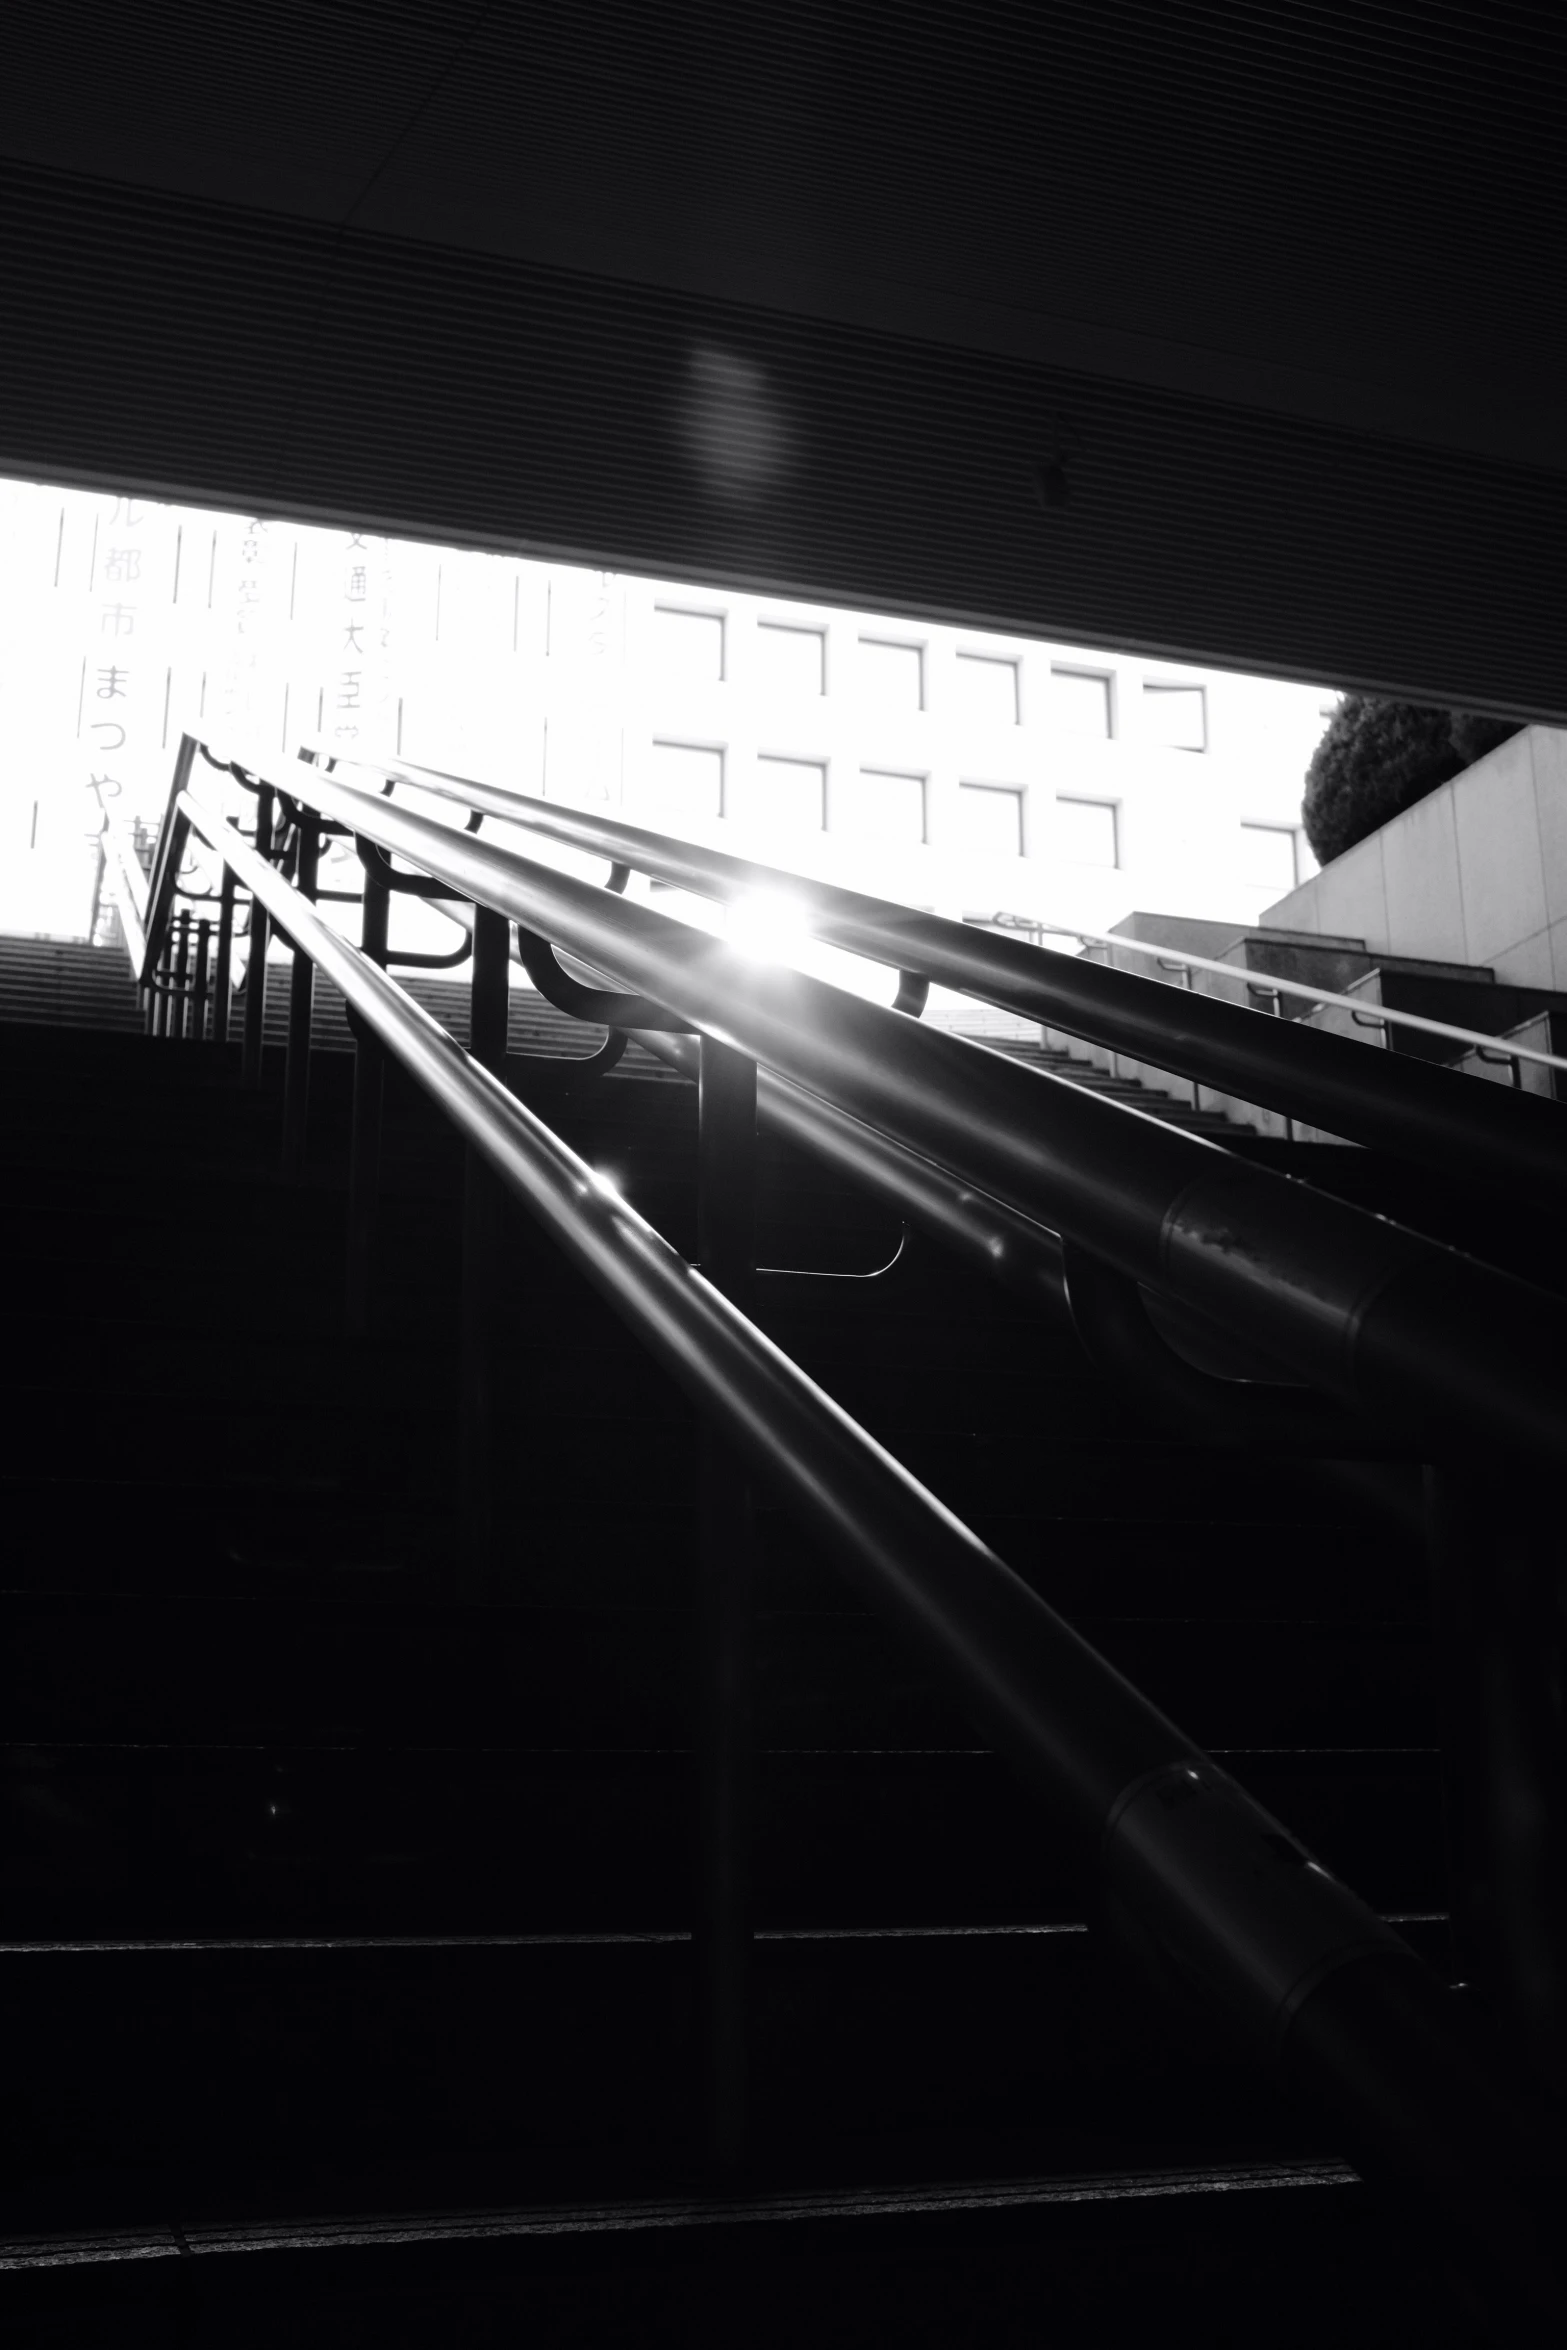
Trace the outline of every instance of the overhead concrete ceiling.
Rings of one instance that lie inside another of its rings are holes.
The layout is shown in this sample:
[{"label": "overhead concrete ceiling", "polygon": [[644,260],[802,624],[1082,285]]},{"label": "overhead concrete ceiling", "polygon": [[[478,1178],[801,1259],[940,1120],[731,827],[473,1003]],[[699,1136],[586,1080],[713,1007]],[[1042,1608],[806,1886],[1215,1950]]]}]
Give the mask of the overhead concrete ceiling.
[{"label": "overhead concrete ceiling", "polygon": [[107,8],[9,0],[0,108],[7,292],[0,467],[1175,653],[1550,717],[1567,716],[1560,558],[1567,512],[1560,304],[1567,173],[1557,19],[1548,9],[1280,0],[1254,5],[743,5],[270,0],[232,11],[182,0]]}]

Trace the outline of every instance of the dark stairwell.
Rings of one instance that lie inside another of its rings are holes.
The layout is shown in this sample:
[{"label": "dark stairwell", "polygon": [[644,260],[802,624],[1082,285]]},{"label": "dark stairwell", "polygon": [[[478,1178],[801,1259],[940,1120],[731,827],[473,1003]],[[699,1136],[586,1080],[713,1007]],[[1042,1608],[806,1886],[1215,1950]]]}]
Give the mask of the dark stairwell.
[{"label": "dark stairwell", "polygon": [[[427,1098],[389,1067],[369,1326],[352,1333],[342,1303],[353,1065],[322,989],[303,1164],[281,1176],[282,1044],[245,1087],[239,1046],[115,1032],[111,994],[25,995],[15,982],[0,1042],[9,1279],[4,1494],[8,1540],[4,1971],[10,2086],[1,2289],[20,2340],[98,2344],[137,2330],[183,2341],[684,2343],[1121,2341],[1163,2322],[1225,2342],[1500,2340],[1419,2208],[1347,2167],[1341,2135],[1151,1993],[1115,1945],[1082,1871],[917,1653],[758,1488],[751,2076],[745,2165],[717,2179],[702,2136],[691,1924],[697,1897],[699,1443],[691,1407],[522,1213],[501,1218],[490,1306],[493,1456],[478,1566],[461,1440],[464,1147]],[[1459,1978],[1442,1779],[1452,1746],[1414,1462],[1343,1465],[1264,1445],[1215,1451],[1087,1358],[1070,1322],[1000,1292],[876,1201],[762,1131],[757,1250],[759,1325],[1040,1594],[1400,1931],[1444,1982]],[[565,1025],[513,1000],[507,1083],[689,1259],[698,1254],[696,1094],[635,1047],[609,1075],[562,1084]],[[1374,1152],[1342,1153],[1337,1186],[1392,1206],[1397,1173]],[[1474,1193],[1426,1184],[1437,1221],[1475,1212]]]}]

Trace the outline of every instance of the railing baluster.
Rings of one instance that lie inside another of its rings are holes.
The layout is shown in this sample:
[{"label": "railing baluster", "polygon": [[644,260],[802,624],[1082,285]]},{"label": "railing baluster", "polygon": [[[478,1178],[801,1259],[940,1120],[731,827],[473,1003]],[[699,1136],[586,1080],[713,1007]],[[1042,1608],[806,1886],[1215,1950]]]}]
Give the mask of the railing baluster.
[{"label": "railing baluster", "polygon": [[165,1033],[179,1039],[187,1033],[187,984],[189,964],[191,917],[188,907],[180,913],[176,928],[176,950],[171,993],[168,999]]},{"label": "railing baluster", "polygon": [[[267,948],[270,919],[266,908],[254,896],[251,901],[243,1039],[243,1084],[250,1090],[260,1087],[262,1076],[267,987]],[[270,860],[273,831],[274,790],[270,785],[262,784],[257,792],[255,844],[258,855]]]},{"label": "railing baluster", "polygon": [[[1271,990],[1273,1016],[1280,1019],[1287,1018],[1282,990],[1274,986]],[[1297,1123],[1293,1115],[1286,1112],[1283,1118],[1285,1141],[1292,1146],[1297,1140]]]},{"label": "railing baluster", "polygon": [[[1194,991],[1195,981],[1193,970],[1182,959],[1160,955],[1157,960],[1157,969],[1180,976],[1177,983],[1187,993]],[[1201,1086],[1196,1077],[1189,1079],[1191,1087],[1191,1105],[1194,1112],[1202,1111]],[[1118,1078],[1121,1074],[1121,1054],[1111,1050],[1111,1075]],[[1109,959],[1110,967],[1115,968],[1113,951]]]},{"label": "railing baluster", "polygon": [[232,952],[235,900],[235,879],[232,868],[225,863],[222,876],[213,998],[213,1041],[220,1046],[227,1045],[232,987]]},{"label": "railing baluster", "polygon": [[[351,1135],[347,1259],[347,1320],[350,1336],[363,1337],[368,1331],[372,1266],[380,1168],[385,1062],[384,1049],[373,1035],[361,1026],[357,1032]],[[360,941],[366,956],[384,970],[388,952],[390,891],[378,871],[365,867]]]},{"label": "railing baluster", "polygon": [[[297,1179],[302,1170],[307,1136],[314,965],[309,953],[295,943],[291,981],[285,1086],[282,1166],[285,1179]],[[307,807],[299,811],[296,886],[306,899],[313,902],[316,894],[320,835],[319,821]]]},{"label": "railing baluster", "polygon": [[[706,1420],[699,1437],[699,1697],[698,1790],[699,1882],[695,1941],[701,2108],[707,2156],[719,2178],[735,2177],[745,2162],[749,2071],[750,1855],[753,1802],[753,1529],[750,1487],[739,1457]],[[757,1083],[755,1062],[706,1035],[702,1038],[699,1083],[699,1259],[703,1273],[747,1314],[754,1306]]]},{"label": "railing baluster", "polygon": [[[475,1599],[490,1595],[494,1565],[493,1522],[494,1386],[497,1307],[495,1294],[501,1203],[499,1183],[488,1165],[471,1148],[466,1155],[464,1185],[461,1323],[460,1489],[469,1592]],[[472,937],[470,1049],[475,1060],[498,1074],[504,1067],[508,1031],[510,930],[505,916],[477,906]]]},{"label": "railing baluster", "polygon": [[204,917],[196,926],[196,951],[188,1033],[198,1043],[205,1041],[208,1000],[212,924]]},{"label": "railing baluster", "polygon": [[[1247,985],[1248,993],[1266,1000],[1270,1015],[1277,1018],[1287,1018],[1284,1008],[1283,993],[1279,987],[1261,982],[1248,980]],[[1293,1145],[1297,1138],[1296,1122],[1292,1115],[1286,1113],[1283,1118],[1284,1138],[1288,1144]]]}]

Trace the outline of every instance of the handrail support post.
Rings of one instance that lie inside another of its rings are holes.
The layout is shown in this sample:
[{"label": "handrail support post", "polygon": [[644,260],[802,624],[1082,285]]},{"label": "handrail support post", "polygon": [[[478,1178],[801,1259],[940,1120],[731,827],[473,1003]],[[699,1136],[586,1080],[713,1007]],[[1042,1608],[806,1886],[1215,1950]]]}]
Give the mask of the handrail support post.
[{"label": "handrail support post", "polygon": [[232,867],[225,863],[222,873],[213,996],[212,1034],[214,1042],[221,1047],[227,1045],[232,991],[232,956],[235,902],[235,877]]},{"label": "handrail support post", "polygon": [[[745,2162],[749,2071],[750,1851],[753,1812],[754,1542],[751,1492],[742,1462],[710,1422],[700,1432],[698,1660],[701,1715],[698,1755],[699,1886],[695,1941],[702,2119],[707,2156],[719,2180],[734,2180]],[[699,1260],[703,1273],[747,1314],[754,1310],[757,1081],[755,1062],[706,1035],[699,1046]]]},{"label": "handrail support post", "polygon": [[[283,1132],[282,1168],[285,1180],[297,1180],[302,1172],[307,1134],[314,976],[314,962],[304,947],[295,942],[289,1008]],[[320,836],[319,820],[313,810],[301,804],[298,818],[296,886],[307,901],[314,902],[317,888]]]},{"label": "handrail support post", "polygon": [[187,998],[190,963],[191,917],[188,906],[180,912],[175,931],[175,957],[165,1034],[181,1040],[188,1034]]},{"label": "handrail support post", "polygon": [[[243,1035],[242,1083],[249,1090],[259,1089],[262,1079],[267,983],[268,910],[253,895],[250,910]],[[272,787],[263,783],[256,794],[255,843],[258,856],[270,861],[272,847],[274,796]]]},{"label": "handrail support post", "polygon": [[[496,1295],[502,1201],[500,1182],[481,1155],[470,1146],[465,1161],[462,1259],[460,1403],[460,1491],[469,1596],[489,1597],[494,1579],[494,1398],[498,1317]],[[510,933],[506,916],[476,905],[472,938],[470,1049],[473,1058],[498,1075],[504,1068],[508,1034]]]},{"label": "handrail support post", "polygon": [[194,1042],[205,1042],[209,988],[212,924],[204,918],[196,925],[196,950],[188,1032]]},{"label": "handrail support post", "polygon": [[[379,1040],[361,1022],[356,1029],[356,1041],[350,1151],[347,1250],[347,1325],[350,1337],[363,1338],[368,1332],[375,1227],[380,1178],[382,1116],[384,1096],[385,1052]],[[388,958],[390,893],[381,875],[368,867],[365,872],[361,924],[361,947],[367,958],[384,970]]]}]

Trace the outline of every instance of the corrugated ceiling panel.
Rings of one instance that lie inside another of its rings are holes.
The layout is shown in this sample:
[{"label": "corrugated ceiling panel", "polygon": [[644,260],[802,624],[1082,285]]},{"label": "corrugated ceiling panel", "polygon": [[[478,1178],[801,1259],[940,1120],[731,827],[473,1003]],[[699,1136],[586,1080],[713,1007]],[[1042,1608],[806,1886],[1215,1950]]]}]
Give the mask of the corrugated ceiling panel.
[{"label": "corrugated ceiling panel", "polygon": [[[1426,368],[1547,407],[1567,198],[1558,12],[1507,0],[1489,7],[1390,0],[1184,0],[1180,8],[1013,0],[796,0],[787,10],[709,0],[502,5],[275,0],[216,14],[200,0],[149,0],[132,12],[74,0],[9,0],[0,155],[415,238],[437,236],[522,258],[807,308],[820,274],[940,290],[1347,377],[1371,370],[1412,385]],[[749,261],[757,283],[740,288],[703,275],[726,250]]]},{"label": "corrugated ceiling panel", "polygon": [[[305,514],[1017,629],[1567,718],[1558,551],[1567,540],[1567,479],[979,355],[466,255],[13,171],[6,176],[14,252],[0,467]],[[1059,458],[1069,502],[1041,504],[1029,468]]]}]

